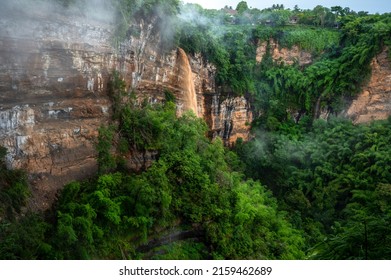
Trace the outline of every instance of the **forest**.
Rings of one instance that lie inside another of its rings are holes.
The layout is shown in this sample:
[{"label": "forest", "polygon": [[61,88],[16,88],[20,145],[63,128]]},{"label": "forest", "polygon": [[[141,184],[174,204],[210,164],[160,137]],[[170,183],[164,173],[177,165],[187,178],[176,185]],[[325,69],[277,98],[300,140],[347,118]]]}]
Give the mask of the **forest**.
[{"label": "forest", "polygon": [[[137,102],[136,92],[128,92],[119,72],[113,72],[107,93],[112,101],[112,119],[109,125],[100,127],[96,147],[99,170],[93,178],[68,184],[60,191],[52,208],[42,213],[29,211],[26,206],[31,193],[25,171],[8,169],[5,160],[7,149],[0,147],[0,259],[268,259],[273,260],[302,259],[391,259],[391,118],[366,124],[353,124],[351,120],[342,117],[340,113],[368,81],[371,73],[370,63],[376,54],[391,46],[391,14],[374,15],[337,6],[329,8],[318,6],[311,10],[287,9],[281,4],[262,10],[249,8],[246,2],[219,10],[207,10],[196,4],[184,4],[176,0],[112,0],[117,13],[114,43],[130,33],[137,34],[137,25],[129,22],[154,17],[161,23],[161,48],[167,50],[180,46],[189,54],[201,54],[204,59],[216,66],[216,82],[219,90],[250,98],[254,116],[251,141],[238,140],[232,147],[226,147],[220,138],[208,139],[206,122],[189,111],[178,118],[176,114],[174,94],[166,89],[164,103]],[[270,37],[283,47],[297,46],[313,55],[313,61],[310,65],[288,64],[272,59]],[[135,171],[123,159],[128,153],[153,159],[151,164]],[[256,49],[259,42],[269,42],[261,62],[256,62]],[[64,7],[84,5],[82,0],[54,0]],[[320,108],[326,108],[330,113],[327,119],[320,118]],[[185,20],[182,15],[197,14],[198,21]],[[230,15],[226,10],[236,10],[235,17]]]}]

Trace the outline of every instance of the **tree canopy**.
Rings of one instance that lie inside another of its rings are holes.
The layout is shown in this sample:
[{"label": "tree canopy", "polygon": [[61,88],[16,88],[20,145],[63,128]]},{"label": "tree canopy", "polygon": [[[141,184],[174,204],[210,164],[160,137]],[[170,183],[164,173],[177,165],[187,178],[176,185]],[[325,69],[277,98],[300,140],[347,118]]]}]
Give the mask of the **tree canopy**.
[{"label": "tree canopy", "polygon": [[[367,81],[371,71],[370,63],[376,55],[391,46],[391,14],[371,15],[336,6],[330,8],[318,6],[311,10],[301,9],[297,6],[292,10],[276,4],[265,10],[251,9],[244,0],[238,3],[235,16],[226,13],[232,9],[206,10],[198,5],[181,3],[176,0],[112,0],[116,13],[116,30],[114,34],[118,42],[140,35],[140,21],[150,21],[166,46],[183,48],[188,54],[201,54],[203,59],[215,65],[217,91],[245,96],[251,101],[254,120],[252,124],[252,138],[247,143],[241,139],[230,149],[224,146],[221,138],[207,139],[207,124],[189,111],[177,117],[174,93],[164,89],[164,100],[152,103],[127,89],[120,73],[113,71],[107,93],[112,103],[112,118],[109,125],[100,126],[96,144],[98,173],[90,179],[68,183],[60,192],[53,207],[45,213],[31,212],[27,206],[30,193],[25,171],[8,169],[6,162],[7,150],[0,146],[0,259],[391,259],[391,146],[391,119],[356,125],[338,115],[347,99],[356,95]],[[294,48],[310,53],[312,62],[304,65],[297,62],[289,63],[273,58],[273,48]],[[84,5],[84,1],[59,1],[65,6]],[[262,61],[256,61],[257,49],[265,45]],[[318,119],[322,108],[330,113],[326,120]],[[177,14],[193,15],[190,20]]]}]

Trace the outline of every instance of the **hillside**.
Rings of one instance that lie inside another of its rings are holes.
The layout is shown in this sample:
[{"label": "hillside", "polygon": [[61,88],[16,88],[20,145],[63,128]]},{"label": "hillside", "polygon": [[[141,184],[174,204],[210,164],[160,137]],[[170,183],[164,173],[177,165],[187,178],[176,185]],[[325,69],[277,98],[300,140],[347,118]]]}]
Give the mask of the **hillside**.
[{"label": "hillside", "polygon": [[373,15],[344,8],[316,6],[313,10],[287,9],[277,4],[266,10],[249,9],[243,0],[236,9],[206,10],[199,6],[175,1],[133,1],[129,0],[95,1],[42,1],[27,4],[23,1],[8,1],[1,12],[0,47],[1,70],[0,75],[0,259],[11,259],[265,259],[389,259],[391,255],[390,231],[391,157],[390,93],[391,77],[391,14]]}]

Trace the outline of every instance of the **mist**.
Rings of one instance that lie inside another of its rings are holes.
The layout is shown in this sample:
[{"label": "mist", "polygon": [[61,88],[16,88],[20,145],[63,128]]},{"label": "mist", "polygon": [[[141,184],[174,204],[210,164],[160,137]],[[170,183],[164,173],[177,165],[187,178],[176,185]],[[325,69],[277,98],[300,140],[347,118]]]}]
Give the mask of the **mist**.
[{"label": "mist", "polygon": [[29,18],[40,18],[43,20],[57,19],[62,16],[73,17],[77,17],[79,22],[80,21],[84,22],[93,20],[105,23],[113,23],[115,16],[115,8],[112,1],[102,0],[77,0],[73,1],[69,0],[68,1],[54,0],[39,0],[35,1],[27,0],[3,0],[2,7],[0,11],[0,15],[7,17],[12,17],[17,21],[23,21]]},{"label": "mist", "polygon": [[222,18],[207,16],[204,14],[205,10],[200,9],[200,7],[196,5],[192,4],[187,4],[182,6],[179,14],[178,15],[178,19],[183,22],[191,25],[192,26],[204,28],[208,31],[208,33],[212,35],[216,38],[222,38],[226,32],[226,28],[222,21]]}]

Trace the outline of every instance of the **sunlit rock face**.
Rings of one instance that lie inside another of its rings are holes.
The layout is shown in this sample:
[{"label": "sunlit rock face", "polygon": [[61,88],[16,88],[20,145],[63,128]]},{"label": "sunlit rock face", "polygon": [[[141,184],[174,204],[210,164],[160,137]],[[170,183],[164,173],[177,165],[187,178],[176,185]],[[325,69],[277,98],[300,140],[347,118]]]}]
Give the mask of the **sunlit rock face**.
[{"label": "sunlit rock face", "polygon": [[388,55],[390,49],[386,48],[372,60],[371,65],[372,73],[368,85],[364,87],[362,93],[358,95],[358,97],[354,99],[346,114],[356,123],[365,123],[370,121],[387,119],[391,114],[391,64]]},{"label": "sunlit rock face", "polygon": [[243,97],[231,98],[227,96],[222,99],[215,85],[215,67],[205,61],[200,55],[190,56],[178,49],[162,51],[158,32],[152,32],[156,26],[154,20],[138,22],[139,34],[135,37],[130,35],[120,44],[114,43],[114,28],[109,18],[97,15],[89,17],[75,13],[59,13],[54,6],[24,12],[14,7],[4,7],[0,12],[0,144],[8,148],[7,163],[11,168],[25,168],[29,174],[34,198],[31,205],[39,209],[44,209],[50,206],[58,189],[68,182],[89,177],[97,171],[96,153],[95,146],[100,126],[108,123],[111,118],[111,102],[107,94],[107,85],[114,70],[119,71],[124,79],[128,90],[134,90],[140,98],[147,99],[150,103],[163,101],[165,90],[170,90],[176,97],[178,114],[191,109],[198,117],[204,117],[212,131],[211,135],[223,137],[227,144],[234,142],[238,137],[247,138],[248,134],[251,117],[247,100]]}]

